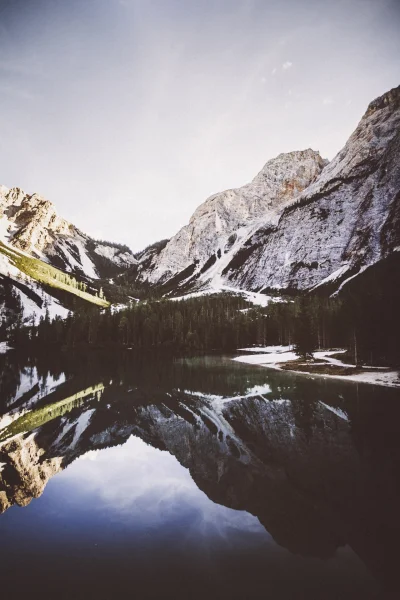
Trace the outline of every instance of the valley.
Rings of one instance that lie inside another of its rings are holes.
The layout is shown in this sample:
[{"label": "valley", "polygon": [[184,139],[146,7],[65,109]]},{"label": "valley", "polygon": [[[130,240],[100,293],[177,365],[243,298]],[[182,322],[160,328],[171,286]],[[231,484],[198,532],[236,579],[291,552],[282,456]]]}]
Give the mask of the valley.
[{"label": "valley", "polygon": [[[300,337],[313,350],[334,347],[346,348],[355,364],[376,364],[391,367],[400,364],[397,337],[398,329],[400,218],[400,86],[371,102],[353,134],[331,163],[311,149],[286,153],[268,161],[252,181],[244,186],[213,195],[197,208],[190,220],[174,237],[155,243],[136,253],[118,243],[94,240],[57,214],[53,204],[38,194],[29,195],[18,188],[0,187],[0,274],[4,286],[3,299],[2,338],[19,344],[88,345],[139,347],[169,347],[175,352],[232,351],[240,345],[298,344]],[[209,318],[216,323],[215,334],[207,327]]]}]

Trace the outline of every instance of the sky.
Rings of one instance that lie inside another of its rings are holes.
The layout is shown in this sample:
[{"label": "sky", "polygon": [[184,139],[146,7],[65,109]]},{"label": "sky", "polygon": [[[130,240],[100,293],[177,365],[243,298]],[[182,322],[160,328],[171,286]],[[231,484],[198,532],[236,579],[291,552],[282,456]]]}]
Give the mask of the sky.
[{"label": "sky", "polygon": [[342,147],[372,100],[400,83],[400,1],[391,0],[0,0],[0,184],[40,193],[55,204],[59,213],[95,238],[124,242],[136,251],[157,240],[172,236],[187,222],[197,206],[213,193],[245,184],[252,179],[267,161],[282,152],[312,148],[331,160]]}]

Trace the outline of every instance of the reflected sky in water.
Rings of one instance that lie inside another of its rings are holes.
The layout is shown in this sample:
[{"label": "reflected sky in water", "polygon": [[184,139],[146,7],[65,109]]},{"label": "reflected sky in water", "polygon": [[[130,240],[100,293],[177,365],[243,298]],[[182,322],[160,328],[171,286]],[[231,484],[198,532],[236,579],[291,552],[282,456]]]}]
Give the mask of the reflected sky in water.
[{"label": "reflected sky in water", "polygon": [[90,504],[90,510],[102,515],[116,523],[144,532],[157,530],[159,536],[161,532],[168,533],[172,528],[184,526],[184,539],[188,544],[193,537],[197,546],[200,538],[220,537],[227,538],[230,531],[247,532],[258,536],[263,542],[271,539],[256,517],[244,511],[236,511],[214,503],[197,487],[189,473],[169,452],[153,448],[137,437],[131,437],[123,446],[99,451],[90,451],[79,458],[72,466],[59,476],[53,493],[65,497],[64,490],[73,491],[72,502],[76,511],[83,503]]},{"label": "reflected sky in water", "polygon": [[243,365],[215,357],[174,362],[118,365],[118,370],[100,360],[93,365],[67,366],[61,378],[55,366],[47,377],[47,388],[44,393],[41,364],[21,397],[21,366],[4,365],[8,376],[0,416],[7,425],[0,429],[0,570],[2,587],[15,598],[120,598],[185,598],[362,599],[376,598],[393,584],[397,559],[392,543],[399,531],[396,513],[399,485],[396,399],[390,391],[341,382],[315,380]]}]

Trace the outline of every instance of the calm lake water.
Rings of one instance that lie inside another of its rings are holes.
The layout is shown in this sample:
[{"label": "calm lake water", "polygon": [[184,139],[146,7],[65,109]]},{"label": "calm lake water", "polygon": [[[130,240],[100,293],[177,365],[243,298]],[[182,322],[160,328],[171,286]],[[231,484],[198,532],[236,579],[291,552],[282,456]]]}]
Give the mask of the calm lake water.
[{"label": "calm lake water", "polygon": [[361,599],[398,597],[400,512],[400,399],[398,391],[369,385],[300,376],[233,362],[228,356],[183,359],[136,357],[132,353],[75,357],[22,358],[11,352],[1,357],[0,444],[0,589],[3,598],[80,599],[158,598],[191,599]]}]

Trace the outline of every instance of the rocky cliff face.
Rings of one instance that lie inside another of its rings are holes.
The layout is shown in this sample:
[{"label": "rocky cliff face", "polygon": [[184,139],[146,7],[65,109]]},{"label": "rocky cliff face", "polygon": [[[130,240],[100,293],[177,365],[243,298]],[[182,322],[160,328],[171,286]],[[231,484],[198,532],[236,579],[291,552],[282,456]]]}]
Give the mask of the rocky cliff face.
[{"label": "rocky cliff face", "polygon": [[159,256],[155,256],[153,261],[140,270],[140,277],[154,283],[166,281],[186,269],[191,269],[191,274],[203,279],[209,279],[211,272],[215,275],[219,275],[224,265],[255,229],[264,223],[276,223],[284,208],[289,204],[320,174],[326,163],[317,152],[309,149],[280,155],[266,164],[252,182],[240,188],[228,190],[210,197],[195,211],[188,225],[182,228],[168,243]]},{"label": "rocky cliff face", "polygon": [[90,278],[111,277],[127,267],[132,267],[132,279],[165,288],[165,292],[180,295],[188,291],[231,288],[258,291],[270,289],[309,289],[329,283],[330,288],[338,289],[347,279],[400,249],[400,86],[372,102],[348,142],[329,165],[317,152],[310,149],[283,154],[269,161],[251,183],[240,188],[228,190],[210,197],[195,212],[188,223],[170,240],[155,244],[136,256],[126,247],[93,240],[57,214],[53,205],[37,194],[29,196],[19,189],[0,188],[0,238],[6,243],[51,263],[62,270],[85,275]]},{"label": "rocky cliff face", "polygon": [[367,111],[345,146],[321,174],[317,180],[302,193],[294,204],[285,209],[277,225],[267,230],[259,229],[225,270],[225,278],[236,285],[247,286],[253,289],[263,289],[267,287],[284,288],[292,287],[306,289],[334,280],[339,284],[348,278],[400,248],[400,87],[387,93],[370,104]]},{"label": "rocky cliff face", "polygon": [[137,269],[139,278],[155,283],[171,282],[171,288],[179,290],[230,287],[259,291],[271,288],[290,288],[309,289],[327,282],[335,282],[336,289],[348,278],[400,248],[400,86],[372,102],[349,141],[329,165],[316,152],[309,150],[281,155],[267,163],[251,184],[213,196],[196,210],[188,225],[172,238],[163,251]]},{"label": "rocky cliff face", "polygon": [[117,272],[137,262],[128,248],[103,242],[97,242],[83,233],[70,223],[58,215],[53,204],[38,194],[29,195],[18,188],[8,189],[1,185],[0,190],[0,224],[2,241],[35,257],[44,260],[65,271],[71,272],[93,278],[107,276],[112,269]]}]

